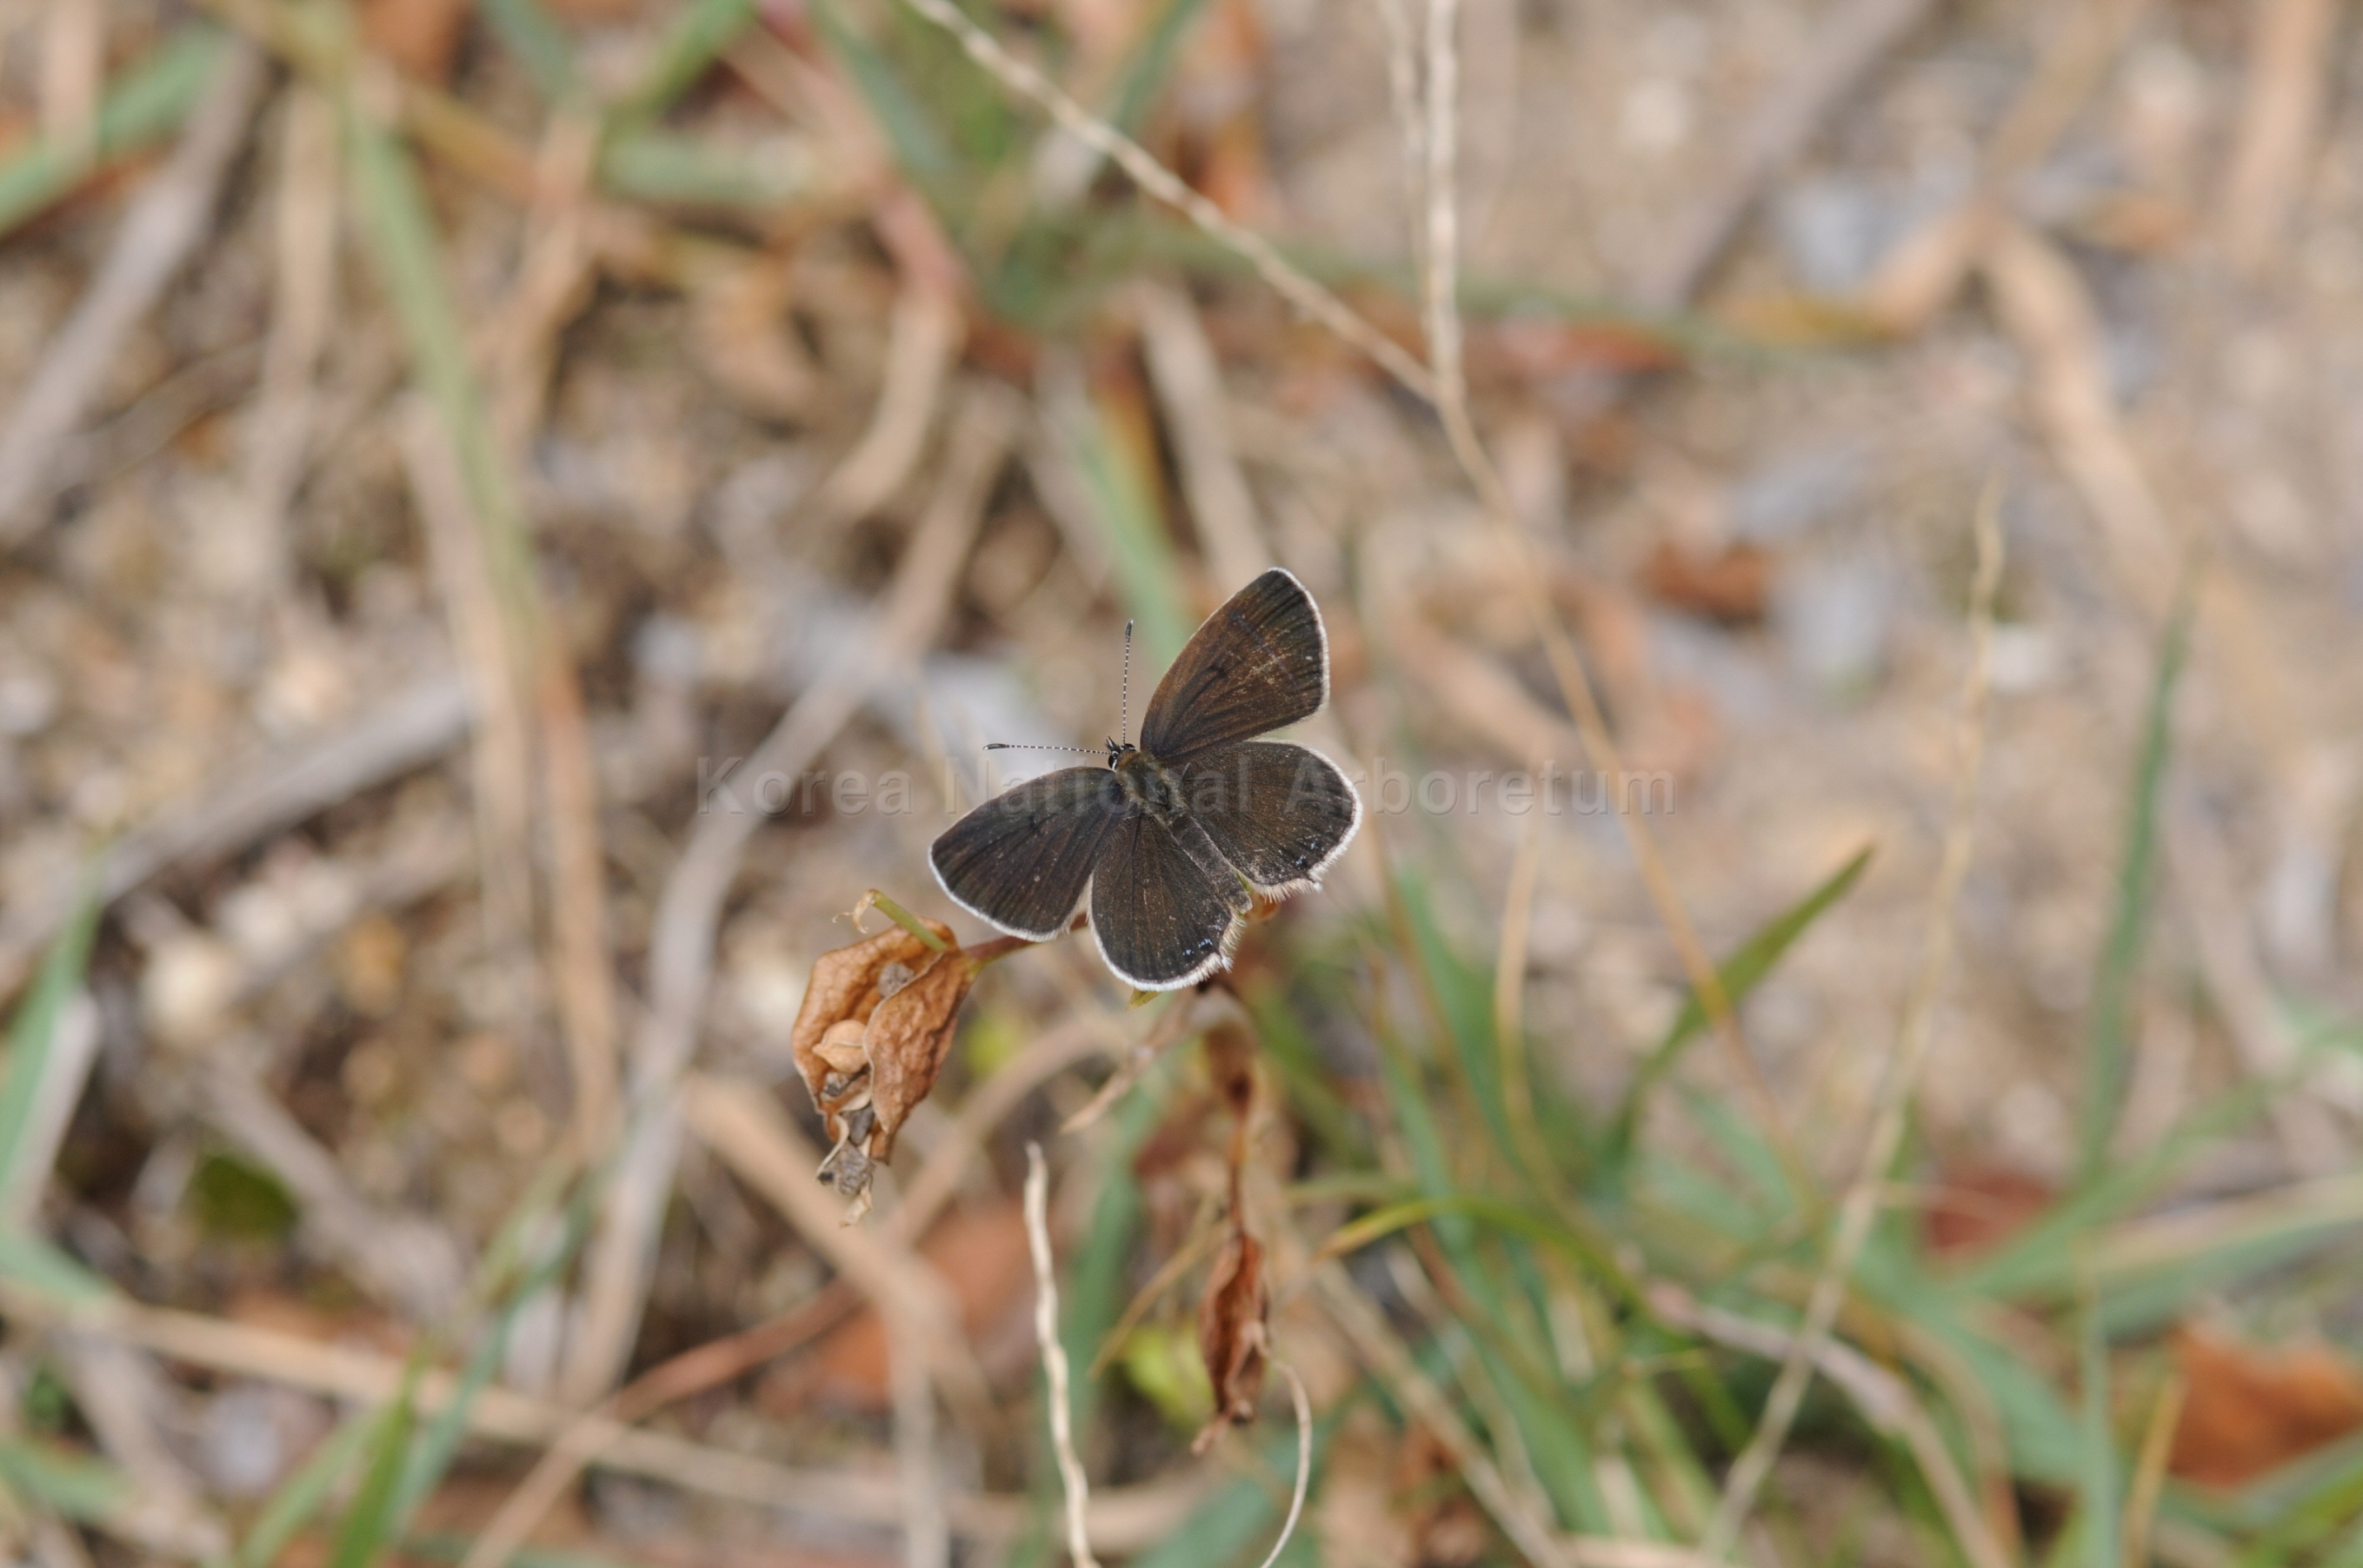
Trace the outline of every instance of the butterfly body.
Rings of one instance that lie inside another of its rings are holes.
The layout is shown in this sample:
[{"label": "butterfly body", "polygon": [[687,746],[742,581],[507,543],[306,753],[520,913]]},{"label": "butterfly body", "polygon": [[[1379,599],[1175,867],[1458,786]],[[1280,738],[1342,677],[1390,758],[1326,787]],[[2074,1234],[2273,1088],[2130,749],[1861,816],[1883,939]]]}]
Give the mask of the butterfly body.
[{"label": "butterfly body", "polygon": [[1059,933],[1088,894],[1093,930],[1103,955],[1119,977],[1143,990],[1192,985],[1224,966],[1258,892],[1272,898],[1315,885],[1358,829],[1361,805],[1350,784],[1326,758],[1302,745],[1256,737],[1315,712],[1327,694],[1326,637],[1312,599],[1292,575],[1275,569],[1255,580],[1205,622],[1159,684],[1145,715],[1139,745],[1111,740],[1104,767],[1066,768],[1017,785],[974,810],[936,840],[929,856],[939,881],[955,901],[1005,932],[1040,941]]}]

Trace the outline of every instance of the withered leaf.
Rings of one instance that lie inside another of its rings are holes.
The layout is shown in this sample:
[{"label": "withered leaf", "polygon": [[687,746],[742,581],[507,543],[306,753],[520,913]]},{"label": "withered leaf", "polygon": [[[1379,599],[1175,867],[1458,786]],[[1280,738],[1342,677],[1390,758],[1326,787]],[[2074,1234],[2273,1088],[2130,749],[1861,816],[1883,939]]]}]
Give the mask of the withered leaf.
[{"label": "withered leaf", "polygon": [[871,1102],[877,1113],[877,1130],[870,1148],[874,1160],[888,1159],[900,1128],[907,1115],[929,1092],[949,1050],[960,1009],[982,966],[966,952],[957,949],[937,956],[893,993],[881,1001],[870,1019],[865,1035],[871,1077]]},{"label": "withered leaf", "polygon": [[1247,1028],[1236,1019],[1226,1019],[1207,1031],[1203,1045],[1208,1074],[1217,1099],[1243,1123],[1248,1116],[1252,1106],[1254,1088],[1254,1043]]},{"label": "withered leaf", "polygon": [[1268,1290],[1262,1270],[1263,1248],[1234,1218],[1231,1232],[1215,1261],[1201,1305],[1199,1329],[1200,1346],[1215,1397],[1215,1411],[1193,1446],[1202,1452],[1224,1427],[1252,1422],[1268,1364]]},{"label": "withered leaf", "polygon": [[[816,1105],[826,1107],[825,1084],[834,1069],[821,1049],[833,1026],[849,1021],[865,1025],[882,999],[879,987],[880,975],[892,964],[914,972],[937,955],[916,937],[896,925],[858,943],[824,953],[815,962],[792,1034],[793,1057]],[[952,940],[949,927],[929,921],[928,927],[949,944]]]},{"label": "withered leaf", "polygon": [[2168,1466],[2173,1475],[2211,1486],[2237,1487],[2363,1428],[2363,1368],[2329,1345],[2314,1342],[2271,1347],[2248,1344],[2194,1324],[2177,1331],[2173,1351],[2187,1390]]}]

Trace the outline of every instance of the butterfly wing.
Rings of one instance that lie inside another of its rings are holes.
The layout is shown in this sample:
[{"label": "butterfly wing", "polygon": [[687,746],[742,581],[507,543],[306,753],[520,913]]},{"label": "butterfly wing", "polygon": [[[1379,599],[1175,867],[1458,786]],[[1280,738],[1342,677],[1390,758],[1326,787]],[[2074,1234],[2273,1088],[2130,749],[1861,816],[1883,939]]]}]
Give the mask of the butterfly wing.
[{"label": "butterfly wing", "polygon": [[1048,940],[1061,933],[1081,901],[1103,848],[1126,815],[1127,805],[1114,772],[1101,766],[1061,769],[1018,784],[971,811],[935,840],[928,857],[939,882],[955,902],[1001,930],[1033,940]]},{"label": "butterfly wing", "polygon": [[1350,782],[1328,759],[1307,747],[1286,742],[1248,741],[1200,753],[1184,768],[1182,788],[1190,816],[1200,824],[1223,856],[1259,889],[1275,894],[1316,885],[1321,873],[1338,857],[1358,830],[1362,806]]},{"label": "butterfly wing", "polygon": [[1104,959],[1118,977],[1141,990],[1171,990],[1203,979],[1226,964],[1248,900],[1246,890],[1194,823],[1183,816],[1171,828],[1145,814],[1121,821],[1108,835],[1092,876],[1091,923]]},{"label": "butterfly wing", "polygon": [[1326,633],[1313,599],[1291,573],[1273,568],[1246,585],[1201,625],[1159,683],[1146,710],[1140,748],[1169,764],[1181,764],[1211,748],[1250,738],[1309,716],[1323,705],[1328,684]]}]

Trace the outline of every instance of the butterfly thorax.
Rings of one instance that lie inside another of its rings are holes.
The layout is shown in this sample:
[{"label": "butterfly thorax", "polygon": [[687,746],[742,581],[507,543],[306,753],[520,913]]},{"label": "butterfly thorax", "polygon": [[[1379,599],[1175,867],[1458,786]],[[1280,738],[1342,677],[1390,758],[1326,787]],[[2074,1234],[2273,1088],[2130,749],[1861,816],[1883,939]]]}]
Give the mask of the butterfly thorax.
[{"label": "butterfly thorax", "polygon": [[1135,805],[1160,823],[1170,823],[1184,811],[1182,776],[1148,753],[1126,745],[1112,756],[1111,764],[1128,804]]}]

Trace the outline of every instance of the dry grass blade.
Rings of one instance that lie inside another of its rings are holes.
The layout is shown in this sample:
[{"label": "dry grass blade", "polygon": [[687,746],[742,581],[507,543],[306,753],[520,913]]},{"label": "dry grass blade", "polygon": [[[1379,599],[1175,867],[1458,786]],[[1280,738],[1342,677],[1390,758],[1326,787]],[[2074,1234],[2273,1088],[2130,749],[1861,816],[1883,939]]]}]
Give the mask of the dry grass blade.
[{"label": "dry grass blade", "polygon": [[2223,231],[2225,253],[2235,269],[2252,281],[2261,277],[2280,250],[2280,238],[2299,193],[2316,139],[2335,59],[2330,37],[2340,9],[2330,0],[2264,0],[2247,9],[2251,34],[2247,75],[2236,143],[2224,193]]},{"label": "dry grass blade", "polygon": [[103,1337],[68,1331],[59,1336],[61,1365],[77,1404],[108,1456],[133,1480],[137,1492],[138,1531],[150,1540],[180,1541],[194,1555],[212,1556],[227,1550],[228,1532],[204,1505],[197,1479],[166,1444],[162,1429],[170,1415],[171,1391],[148,1353]]},{"label": "dry grass blade", "polygon": [[246,527],[259,557],[258,588],[283,591],[293,580],[284,518],[315,431],[314,380],[331,329],[335,304],[338,171],[337,133],[332,105],[320,92],[299,83],[287,94],[280,141],[279,187],[274,204],[272,313],[263,352],[261,387],[244,431]]},{"label": "dry grass blade", "polygon": [[1087,1526],[1090,1494],[1088,1476],[1074,1447],[1069,1362],[1059,1335],[1056,1273],[1047,1219],[1048,1182],[1047,1165],[1038,1143],[1028,1141],[1024,1204],[1029,1252],[1036,1280],[1035,1331],[1045,1375],[1051,1435],[1064,1496],[1070,1553],[1077,1568],[1096,1568]]},{"label": "dry grass blade", "polygon": [[2014,184],[2048,156],[2079,114],[2083,113],[2147,5],[2147,0],[2100,0],[2062,13],[2059,38],[2041,52],[2040,64],[2018,95],[1980,158],[1974,184],[1966,196],[1892,248],[1861,292],[1866,315],[1899,335],[1918,328],[1957,293],[1963,279],[2008,225],[2008,200]]},{"label": "dry grass blade", "polygon": [[934,1410],[930,1375],[981,1430],[991,1426],[991,1391],[961,1332],[949,1291],[937,1274],[899,1241],[846,1225],[836,1199],[811,1177],[820,1158],[758,1086],[693,1077],[684,1081],[679,1093],[682,1117],[705,1145],[772,1203],[811,1246],[867,1297],[888,1327],[890,1386],[893,1396],[896,1451],[904,1500],[904,1558],[910,1568],[937,1568],[949,1559],[949,1527],[942,1507],[943,1482],[933,1440]]},{"label": "dry grass blade", "polygon": [[18,543],[39,525],[54,466],[66,440],[87,412],[127,334],[151,308],[205,233],[224,181],[254,116],[267,76],[260,52],[243,46],[227,51],[173,155],[142,189],[120,226],[115,241],[81,302],[47,349],[0,429],[0,547]]},{"label": "dry grass blade", "polygon": [[855,447],[840,462],[804,508],[805,525],[827,531],[861,518],[883,504],[915,469],[939,403],[943,382],[955,362],[965,321],[956,303],[932,282],[915,281],[897,296],[890,320],[886,367],[876,415]]},{"label": "dry grass blade", "polygon": [[1576,1562],[1563,1540],[1553,1532],[1548,1515],[1519,1498],[1443,1391],[1419,1367],[1405,1346],[1337,1264],[1328,1261],[1315,1269],[1313,1285],[1324,1306],[1357,1356],[1395,1399],[1434,1434],[1449,1453],[1471,1494],[1535,1568],[1571,1568]]},{"label": "dry grass blade", "polygon": [[[650,1411],[740,1375],[811,1337],[854,1305],[857,1295],[840,1281],[800,1309],[680,1355],[642,1375],[611,1399],[579,1416],[554,1442],[478,1537],[461,1568],[502,1568],[583,1471],[605,1456],[613,1441]],[[915,1242],[958,1191],[989,1130],[1045,1080],[1082,1060],[1114,1048],[1103,1015],[1076,1018],[1033,1041],[974,1089],[936,1141],[936,1147],[881,1229],[887,1238],[904,1245]]]},{"label": "dry grass blade", "polygon": [[[687,1065],[710,977],[721,911],[760,816],[726,808],[703,814],[658,900],[649,947],[646,1015],[632,1046],[629,1091],[635,1107],[646,1107],[619,1157],[610,1203],[586,1266],[582,1325],[570,1352],[564,1387],[578,1403],[589,1405],[615,1385],[637,1327],[676,1149],[677,1130],[660,1098]],[[1006,400],[982,392],[962,401],[944,480],[909,546],[872,630],[845,646],[834,662],[802,693],[745,764],[749,776],[802,774],[881,683],[901,672],[934,637],[974,538],[987,494],[1016,430],[1017,416]],[[889,394],[933,397],[940,371],[887,383]],[[872,427],[909,424],[914,414],[882,402]]]},{"label": "dry grass blade", "polygon": [[[69,1314],[42,1300],[6,1291],[4,1298],[11,1319],[29,1324],[64,1326],[147,1349],[168,1361],[380,1406],[394,1399],[405,1381],[403,1359],[233,1321],[118,1300]],[[704,1496],[794,1509],[862,1524],[892,1527],[905,1506],[898,1485],[870,1471],[798,1469],[725,1449],[608,1421],[596,1433],[603,1467]],[[1148,1485],[1105,1489],[1094,1499],[1090,1526],[1096,1550],[1132,1554],[1165,1538],[1203,1501],[1208,1487],[1201,1477]],[[476,1391],[465,1413],[469,1432],[490,1441],[538,1447],[556,1441],[580,1417],[563,1407],[494,1385]],[[1030,1504],[1022,1497],[948,1491],[943,1501],[953,1528],[964,1537],[985,1541],[1010,1541],[1024,1529]],[[416,1405],[423,1416],[446,1410],[460,1391],[455,1375],[434,1370],[418,1381]]]},{"label": "dry grass blade", "polygon": [[423,397],[409,399],[398,422],[405,470],[426,533],[455,650],[467,677],[477,713],[471,774],[486,944],[512,975],[529,976],[533,916],[534,747],[523,691],[511,676],[511,648],[499,591],[491,576],[482,522],[444,421]]},{"label": "dry grass blade", "polygon": [[1147,193],[1186,215],[1212,237],[1249,262],[1269,285],[1309,316],[1361,350],[1414,392],[1432,400],[1437,392],[1430,370],[1288,260],[1261,235],[1237,222],[1183,182],[1130,138],[1091,113],[1030,65],[1011,55],[994,39],[947,0],[905,0],[912,9],[954,37],[966,53],[996,79],[1048,111],[1059,126],[1090,149],[1117,164]]},{"label": "dry grass blade", "polygon": [[386,1212],[356,1193],[332,1153],[321,1146],[274,1098],[245,1061],[245,1043],[227,1042],[215,1051],[202,1079],[205,1114],[221,1132],[279,1177],[298,1201],[305,1231],[371,1292],[403,1308],[420,1325],[444,1323],[459,1301],[467,1273],[462,1250],[448,1232],[423,1218]]},{"label": "dry grass blade", "polygon": [[[1933,1036],[1936,1006],[1949,973],[1954,938],[1954,911],[1969,867],[1984,745],[1994,604],[2002,562],[1997,492],[1990,488],[1976,514],[1977,562],[1970,609],[1972,649],[1957,725],[1953,800],[1938,873],[1932,889],[1926,937],[1899,1030],[1897,1046],[1882,1072],[1870,1135],[1859,1167],[1840,1205],[1836,1231],[1806,1309],[1803,1329],[1790,1346],[1755,1433],[1732,1468],[1701,1549],[1713,1561],[1726,1558],[1788,1434],[1821,1349],[1827,1342],[1855,1267],[1880,1209],[1881,1193],[1903,1142],[1920,1074]],[[1978,1568],[2000,1568],[2007,1560],[1947,1457],[1941,1472],[1927,1478],[1943,1500],[1958,1540]]]},{"label": "dry grass blade", "polygon": [[1285,1361],[1272,1355],[1270,1362],[1288,1384],[1298,1436],[1295,1475],[1290,1503],[1280,1533],[1259,1568],[1273,1568],[1296,1531],[1308,1496],[1313,1456],[1314,1422],[1309,1394],[1300,1375]]},{"label": "dry grass blade", "polygon": [[[1826,1336],[1812,1345],[1790,1331],[1697,1302],[1677,1287],[1659,1284],[1649,1290],[1650,1307],[1665,1320],[1712,1342],[1785,1364],[1789,1357],[1803,1348],[1816,1371],[1842,1392],[1874,1429],[1901,1440],[1918,1463],[1958,1543],[1975,1568],[2007,1568],[2014,1559],[2001,1548],[1958,1470],[1945,1438],[1903,1378],[1847,1345]],[[1720,1564],[1728,1559],[1700,1549],[1696,1561]]]},{"label": "dry grass blade", "polygon": [[[188,803],[121,838],[100,857],[96,872],[101,903],[111,903],[173,866],[233,855],[346,799],[412,771],[443,756],[468,734],[472,712],[468,690],[456,677],[443,675],[423,678],[341,725],[251,767],[240,767]],[[71,884],[45,901],[28,902],[0,921],[0,992],[16,988],[34,956],[52,940],[75,904]]]},{"label": "dry grass blade", "polygon": [[1144,285],[1136,295],[1148,370],[1175,446],[1182,487],[1216,582],[1226,585],[1245,583],[1273,563],[1231,436],[1229,410],[1218,363],[1189,295],[1164,286]]},{"label": "dry grass blade", "polygon": [[1672,310],[1691,301],[1740,230],[1767,186],[1803,154],[1824,122],[1936,7],[1934,0],[1852,0],[1825,11],[1812,40],[1799,51],[1800,67],[1747,117],[1731,141],[1733,166],[1690,210],[1657,267],[1638,290],[1638,303],[1649,309]]}]

